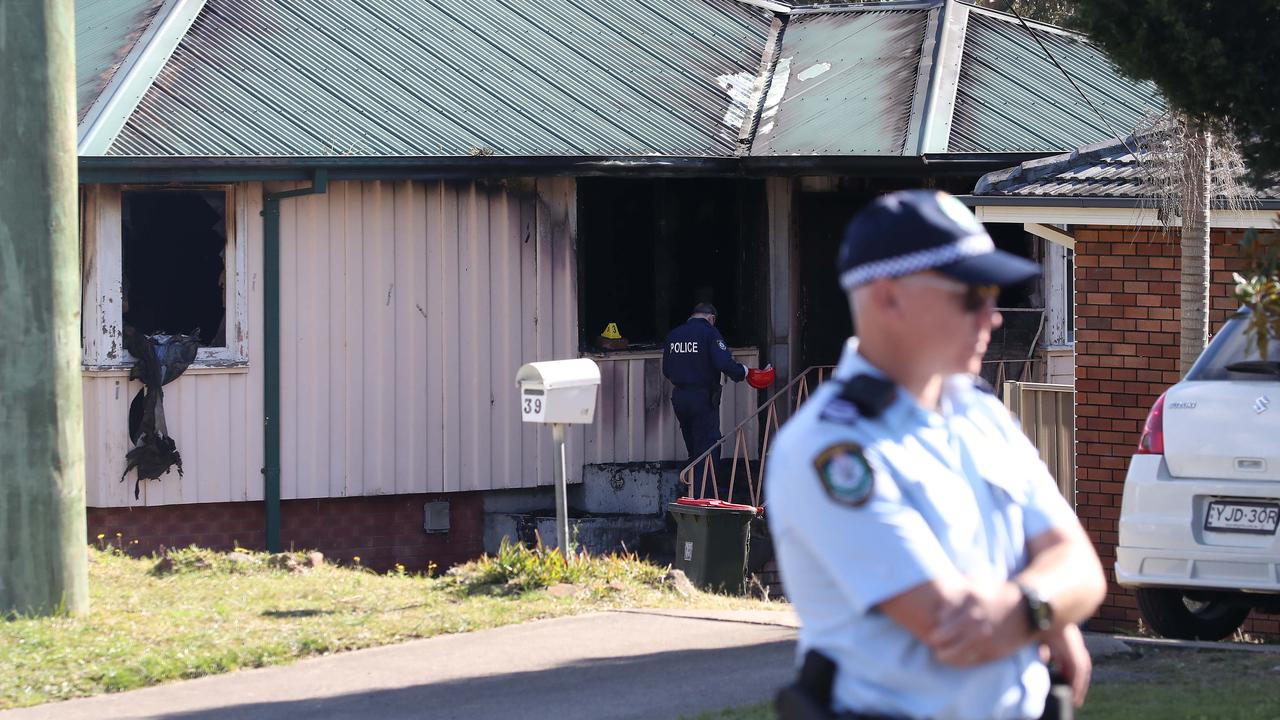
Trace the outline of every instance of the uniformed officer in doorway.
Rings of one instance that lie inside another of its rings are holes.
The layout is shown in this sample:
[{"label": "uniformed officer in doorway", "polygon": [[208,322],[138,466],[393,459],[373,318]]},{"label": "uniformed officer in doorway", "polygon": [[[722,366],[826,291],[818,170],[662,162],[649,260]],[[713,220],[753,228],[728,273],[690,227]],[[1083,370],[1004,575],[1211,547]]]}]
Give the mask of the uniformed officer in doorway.
[{"label": "uniformed officer in doorway", "polygon": [[[734,360],[722,336],[716,328],[717,310],[712,304],[703,302],[696,305],[687,321],[670,332],[664,341],[663,374],[673,383],[672,404],[690,460],[695,460],[721,438],[719,418],[722,374],[735,382],[741,382],[753,373],[763,377],[767,371],[752,369]],[[727,479],[721,482],[721,494],[727,487]],[[699,484],[702,472],[700,467],[695,483]],[[712,454],[715,462],[719,462],[719,452]]]},{"label": "uniformed officer in doorway", "polygon": [[976,376],[992,331],[1002,323],[994,304],[1000,287],[1029,280],[1040,272],[1036,263],[999,251],[969,209],[945,192],[915,190],[882,196],[849,223],[838,256],[839,279],[849,298],[859,336],[848,340],[832,381],[823,385],[783,428],[766,464],[766,506],[784,585],[801,621],[799,652],[817,651],[835,663],[829,709],[841,718],[1040,719],[1051,683],[1042,650],[1068,682],[1076,704],[1083,702],[1092,667],[1077,624],[1093,613],[1105,594],[1105,581],[1094,548],[1036,452],[1006,409]]}]

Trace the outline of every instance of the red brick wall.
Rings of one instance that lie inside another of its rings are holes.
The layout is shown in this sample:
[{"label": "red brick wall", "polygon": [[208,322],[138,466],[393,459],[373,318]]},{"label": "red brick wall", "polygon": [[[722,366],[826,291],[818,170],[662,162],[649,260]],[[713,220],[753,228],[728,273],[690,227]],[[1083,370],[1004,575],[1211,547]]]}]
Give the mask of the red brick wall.
[{"label": "red brick wall", "polygon": [[[1076,461],[1078,514],[1096,545],[1112,588],[1090,628],[1095,630],[1130,629],[1137,625],[1138,614],[1132,592],[1115,585],[1113,569],[1124,478],[1148,411],[1160,393],[1179,380],[1179,248],[1177,236],[1158,231],[1121,227],[1090,227],[1075,230],[1076,378]],[[1214,231],[1211,240],[1210,332],[1215,332],[1239,304],[1233,299],[1232,272],[1242,268],[1239,243],[1244,231]],[[1246,631],[1276,634],[1280,628],[1274,616],[1251,619]]]},{"label": "red brick wall", "polygon": [[[424,572],[431,561],[441,569],[479,556],[483,551],[483,502],[481,493],[454,493],[446,495],[421,494],[283,501],[281,511],[281,538],[284,549],[319,550],[332,560],[349,562],[358,555],[363,565],[386,571],[399,562],[410,572]],[[106,542],[115,542],[117,532],[129,552],[141,556],[165,547],[199,546],[225,550],[237,546],[250,549],[265,549],[265,510],[262,502],[240,502],[129,508],[88,508],[89,542],[98,543],[97,534],[104,534]],[[428,534],[423,531],[424,503],[443,499],[450,503],[450,529],[448,533]]]}]

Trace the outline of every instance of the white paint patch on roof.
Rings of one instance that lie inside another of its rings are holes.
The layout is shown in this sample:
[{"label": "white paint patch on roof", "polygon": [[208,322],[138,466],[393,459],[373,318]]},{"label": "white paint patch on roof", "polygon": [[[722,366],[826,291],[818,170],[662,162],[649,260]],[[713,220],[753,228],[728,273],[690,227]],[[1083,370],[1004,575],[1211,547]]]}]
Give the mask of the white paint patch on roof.
[{"label": "white paint patch on roof", "polygon": [[792,60],[791,56],[779,59],[777,63],[772,83],[765,99],[765,104],[761,116],[761,127],[758,134],[766,134],[772,130],[775,124],[772,119],[777,115],[780,104],[784,96],[789,79]]},{"label": "white paint patch on roof", "polygon": [[720,75],[717,79],[718,85],[728,94],[730,102],[723,120],[724,124],[733,129],[740,131],[746,119],[756,87],[758,80],[757,76],[746,72],[740,72],[735,74]]},{"label": "white paint patch on roof", "polygon": [[830,62],[821,62],[812,65],[799,73],[796,77],[801,81],[806,81],[820,76],[830,70],[832,66]]}]

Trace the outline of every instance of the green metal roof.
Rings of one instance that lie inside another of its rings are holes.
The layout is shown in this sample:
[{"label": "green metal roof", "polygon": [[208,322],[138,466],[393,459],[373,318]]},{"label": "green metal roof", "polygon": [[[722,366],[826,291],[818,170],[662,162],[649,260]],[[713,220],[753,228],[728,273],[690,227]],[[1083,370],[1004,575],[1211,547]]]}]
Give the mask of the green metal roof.
[{"label": "green metal roof", "polygon": [[81,48],[79,78],[104,84],[103,69],[139,45],[129,83],[112,82],[104,94],[111,110],[82,125],[82,154],[134,158],[436,158],[592,158],[660,165],[674,159],[770,163],[906,158],[1061,152],[1112,137],[1036,41],[1037,36],[1104,113],[1116,133],[1130,133],[1143,113],[1164,107],[1153,86],[1124,78],[1101,52],[1078,35],[1032,22],[1030,32],[1012,17],[953,0],[905,0],[872,4],[793,6],[757,0],[561,0],[549,3],[520,0],[164,0],[159,32],[142,34],[161,0],[80,0],[79,35],[92,39]]},{"label": "green metal roof", "polygon": [[725,118],[732,100],[717,78],[758,74],[772,19],[771,12],[731,0],[654,0],[644,3],[609,0],[561,0],[552,3],[494,0],[353,3],[343,0],[209,0],[106,154],[138,156],[434,156],[501,155],[552,156],[602,155],[733,156],[738,148],[739,128]]},{"label": "green metal roof", "polygon": [[906,154],[906,138],[929,11],[922,9],[829,13],[796,16],[787,23],[768,98],[751,148],[751,155],[899,155]]},{"label": "green metal roof", "polygon": [[1131,81],[1118,71],[1102,51],[1079,36],[1036,25],[1032,30],[1055,60],[1062,65],[1112,127],[1097,116],[1035,40],[1013,17],[973,10],[969,20],[948,150],[952,152],[1062,151],[1132,133],[1146,113],[1162,111],[1165,103],[1152,83]]},{"label": "green metal roof", "polygon": [[90,107],[110,81],[115,72],[153,19],[163,0],[75,0],[76,24],[76,70],[78,118],[83,118]]}]

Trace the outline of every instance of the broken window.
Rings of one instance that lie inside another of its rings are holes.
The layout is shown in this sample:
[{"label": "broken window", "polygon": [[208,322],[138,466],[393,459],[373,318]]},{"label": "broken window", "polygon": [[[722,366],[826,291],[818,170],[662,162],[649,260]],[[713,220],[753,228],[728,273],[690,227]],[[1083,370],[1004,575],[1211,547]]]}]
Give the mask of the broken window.
[{"label": "broken window", "polygon": [[121,193],[122,245],[122,317],[124,324],[142,335],[165,334],[198,334],[201,347],[221,348],[227,346],[227,220],[228,192],[220,189],[128,190]]},{"label": "broken window", "polygon": [[716,325],[731,346],[749,346],[759,343],[764,320],[762,299],[767,292],[760,258],[764,257],[764,195],[762,182],[725,179],[621,179],[585,178],[578,182],[580,322],[582,349],[597,351],[602,349],[596,338],[609,323],[615,323],[632,350],[656,349],[670,329],[685,322],[696,302],[712,302],[720,312]]}]

